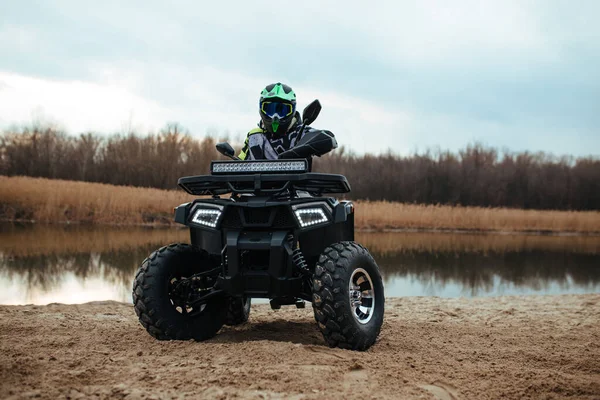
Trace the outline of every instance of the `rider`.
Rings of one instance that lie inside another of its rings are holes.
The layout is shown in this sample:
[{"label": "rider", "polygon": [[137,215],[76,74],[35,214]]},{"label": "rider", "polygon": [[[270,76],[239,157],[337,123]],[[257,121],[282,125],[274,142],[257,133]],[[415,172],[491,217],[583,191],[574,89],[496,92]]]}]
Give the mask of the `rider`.
[{"label": "rider", "polygon": [[[259,111],[261,120],[257,127],[248,132],[244,145],[239,155],[240,160],[277,159],[279,154],[294,147],[300,136],[302,126],[300,113],[296,111],[296,95],[290,86],[280,83],[275,83],[267,86],[262,90],[259,102]],[[311,128],[305,126],[305,131]]]}]

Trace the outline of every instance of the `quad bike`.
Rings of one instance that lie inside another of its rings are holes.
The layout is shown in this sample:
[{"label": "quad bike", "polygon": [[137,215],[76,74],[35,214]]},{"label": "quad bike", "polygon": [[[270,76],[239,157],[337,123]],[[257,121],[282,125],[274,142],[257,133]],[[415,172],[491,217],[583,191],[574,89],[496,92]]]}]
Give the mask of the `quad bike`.
[{"label": "quad bike", "polygon": [[217,150],[234,161],[212,161],[211,175],[184,177],[178,180],[179,186],[192,195],[213,197],[198,199],[175,208],[175,221],[190,227],[191,244],[174,244],[160,248],[143,261],[133,282],[133,303],[141,324],[153,337],[163,340],[205,340],[213,337],[224,325],[238,325],[248,320],[252,298],[268,298],[273,309],[289,304],[304,309],[304,301],[311,301],[318,326],[329,346],[364,351],[374,344],[382,326],[384,311],[384,289],[378,266],[366,248],[354,241],[354,207],[351,201],[339,201],[323,194],[348,193],[351,187],[343,175],[310,173],[312,156],[321,156],[338,146],[331,132],[304,128],[316,119],[322,107],[316,99],[303,112],[303,135],[294,148],[281,154],[278,160],[258,161],[242,161],[234,157],[234,149],[227,143],[217,144]]}]

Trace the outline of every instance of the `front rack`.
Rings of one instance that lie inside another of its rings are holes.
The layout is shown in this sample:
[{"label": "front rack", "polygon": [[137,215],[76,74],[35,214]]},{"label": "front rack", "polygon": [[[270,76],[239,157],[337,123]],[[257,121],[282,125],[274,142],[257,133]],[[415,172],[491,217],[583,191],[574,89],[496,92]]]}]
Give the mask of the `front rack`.
[{"label": "front rack", "polygon": [[310,173],[290,174],[263,174],[247,175],[208,175],[183,177],[178,180],[178,185],[187,192],[193,195],[220,195],[228,193],[242,194],[249,193],[257,195],[272,195],[286,191],[305,191],[309,193],[325,194],[350,192],[350,185],[344,176],[336,174]]}]

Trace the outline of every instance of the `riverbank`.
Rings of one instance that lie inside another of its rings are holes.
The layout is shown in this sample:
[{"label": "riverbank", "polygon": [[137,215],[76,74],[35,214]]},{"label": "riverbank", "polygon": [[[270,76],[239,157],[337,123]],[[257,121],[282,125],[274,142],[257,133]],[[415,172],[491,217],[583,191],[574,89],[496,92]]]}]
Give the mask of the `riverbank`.
[{"label": "riverbank", "polygon": [[600,295],[528,296],[464,299],[442,299],[434,297],[389,298],[386,304],[386,317],[380,339],[367,353],[326,348],[309,309],[284,308],[275,312],[266,305],[253,305],[249,323],[235,328],[223,328],[217,337],[207,342],[159,342],[150,337],[136,320],[131,304],[100,302],[76,305],[53,304],[46,306],[0,306],[0,398],[159,398],[198,398],[287,399],[420,398],[443,399],[530,398],[568,398],[591,399],[600,397],[600,347],[599,342]]},{"label": "riverbank", "polygon": [[[89,224],[165,226],[174,225],[172,214],[173,207],[195,199],[185,192],[109,185],[94,183],[43,179],[39,178],[0,176],[0,219],[7,221],[30,221],[50,223],[84,223]],[[389,230],[441,231],[515,233],[570,234],[600,234],[600,212],[583,212],[528,210],[497,208],[430,206],[384,202],[356,201],[355,225],[357,230],[383,231]]]}]

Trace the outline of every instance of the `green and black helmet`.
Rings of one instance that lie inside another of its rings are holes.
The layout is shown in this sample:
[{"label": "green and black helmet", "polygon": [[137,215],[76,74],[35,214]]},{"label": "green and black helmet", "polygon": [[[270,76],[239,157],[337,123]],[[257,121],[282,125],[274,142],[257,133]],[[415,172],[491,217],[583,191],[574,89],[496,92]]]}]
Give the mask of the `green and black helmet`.
[{"label": "green and black helmet", "polygon": [[295,114],[296,110],[296,96],[291,87],[281,83],[275,83],[267,86],[262,90],[259,102],[259,111],[264,126],[267,131],[274,134],[283,135],[286,133]]}]

